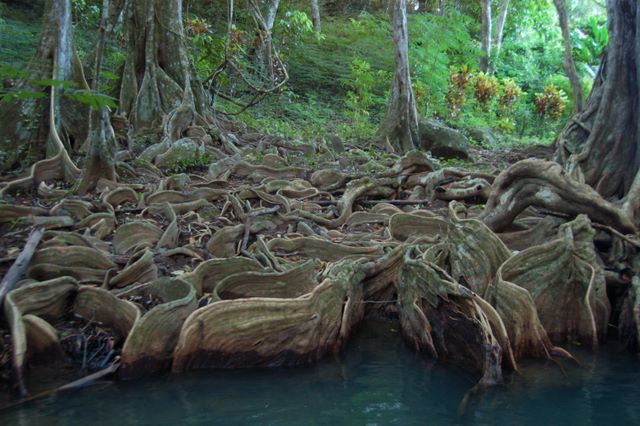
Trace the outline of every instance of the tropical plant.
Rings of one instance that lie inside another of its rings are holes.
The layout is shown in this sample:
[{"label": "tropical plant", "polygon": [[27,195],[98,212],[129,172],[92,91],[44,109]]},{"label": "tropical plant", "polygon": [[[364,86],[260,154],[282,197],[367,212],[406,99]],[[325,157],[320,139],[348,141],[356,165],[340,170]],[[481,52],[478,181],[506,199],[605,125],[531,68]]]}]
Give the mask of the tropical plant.
[{"label": "tropical plant", "polygon": [[577,62],[580,62],[591,77],[593,79],[605,49],[609,42],[609,38],[606,21],[594,16],[588,18],[586,22],[572,32],[573,54]]},{"label": "tropical plant", "polygon": [[467,65],[463,65],[461,66],[452,66],[450,70],[448,89],[446,99],[450,117],[455,118],[459,117],[467,100],[467,90],[471,83],[471,73]]},{"label": "tropical plant", "polygon": [[489,107],[489,103],[495,98],[498,92],[499,82],[495,76],[491,76],[483,72],[481,72],[474,77],[474,96],[477,101],[483,110],[487,111]]},{"label": "tropical plant", "polygon": [[535,93],[535,106],[537,115],[541,118],[548,117],[553,120],[559,120],[567,105],[567,96],[565,92],[557,87],[552,85],[545,86],[543,93]]}]

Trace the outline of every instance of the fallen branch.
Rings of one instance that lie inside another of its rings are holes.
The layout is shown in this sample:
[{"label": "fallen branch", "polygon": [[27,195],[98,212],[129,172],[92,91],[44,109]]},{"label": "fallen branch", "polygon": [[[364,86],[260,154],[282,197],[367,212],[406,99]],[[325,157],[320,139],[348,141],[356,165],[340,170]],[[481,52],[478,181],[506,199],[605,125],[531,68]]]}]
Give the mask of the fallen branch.
[{"label": "fallen branch", "polygon": [[65,390],[76,389],[87,385],[99,379],[115,373],[119,367],[119,363],[115,362],[108,367],[86,376],[82,378],[64,385],[57,388],[52,392],[55,392]]},{"label": "fallen branch", "polygon": [[592,221],[592,227],[603,230],[609,232],[635,247],[640,248],[640,242],[634,240],[630,238],[626,235],[618,231],[610,226],[601,224]]},{"label": "fallen branch", "polygon": [[9,292],[15,288],[16,284],[26,269],[44,233],[44,228],[36,228],[30,234],[24,248],[5,276],[0,284],[0,312],[2,309],[4,299]]},{"label": "fallen branch", "polygon": [[86,386],[100,379],[108,376],[116,372],[120,366],[119,362],[115,362],[108,367],[74,381],[53,389],[45,391],[29,397],[21,399],[11,404],[1,407],[0,410],[4,410],[13,407],[45,397],[56,393],[60,391],[75,389]]}]

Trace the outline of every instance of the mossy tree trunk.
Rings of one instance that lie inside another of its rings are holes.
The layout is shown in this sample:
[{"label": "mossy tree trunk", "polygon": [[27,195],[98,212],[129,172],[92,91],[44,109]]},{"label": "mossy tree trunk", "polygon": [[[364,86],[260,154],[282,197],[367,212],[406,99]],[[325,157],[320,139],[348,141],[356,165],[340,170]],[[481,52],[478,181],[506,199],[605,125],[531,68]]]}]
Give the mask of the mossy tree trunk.
[{"label": "mossy tree trunk", "polygon": [[181,133],[193,122],[197,114],[204,114],[209,106],[203,89],[195,74],[188,57],[182,15],[182,0],[129,0],[125,7],[125,24],[128,49],[120,89],[119,112],[128,117],[136,132],[160,128],[164,117],[178,109],[185,99],[190,99],[188,111],[184,111],[176,127],[170,131],[173,135],[172,139],[181,137]]},{"label": "mossy tree trunk", "polygon": [[26,78],[18,82],[15,89],[18,94],[35,93],[37,97],[17,97],[8,102],[0,103],[0,146],[5,155],[0,164],[0,172],[11,170],[19,166],[26,166],[44,158],[48,154],[53,155],[60,151],[59,143],[63,144],[62,148],[76,148],[86,140],[88,111],[88,107],[63,96],[65,90],[73,90],[57,84],[53,87],[46,86],[46,81],[51,80],[74,84],[74,88],[88,89],[81,64],[74,48],[70,0],[45,0],[43,27],[37,51],[27,68]]},{"label": "mossy tree trunk", "polygon": [[395,50],[395,72],[386,112],[377,135],[380,141],[388,141],[394,149],[400,152],[406,152],[418,146],[419,139],[418,126],[418,115],[415,97],[413,91],[409,65],[408,50],[408,28],[407,21],[406,0],[395,0],[393,18],[393,35]]},{"label": "mossy tree trunk", "polygon": [[595,80],[592,91],[582,111],[574,116],[559,136],[557,148],[557,160],[562,163],[569,174],[591,186],[605,198],[619,199],[627,195],[637,174],[640,163],[640,142],[639,91],[640,69],[637,62],[640,57],[640,3],[634,0],[608,0],[608,10],[609,46]]}]

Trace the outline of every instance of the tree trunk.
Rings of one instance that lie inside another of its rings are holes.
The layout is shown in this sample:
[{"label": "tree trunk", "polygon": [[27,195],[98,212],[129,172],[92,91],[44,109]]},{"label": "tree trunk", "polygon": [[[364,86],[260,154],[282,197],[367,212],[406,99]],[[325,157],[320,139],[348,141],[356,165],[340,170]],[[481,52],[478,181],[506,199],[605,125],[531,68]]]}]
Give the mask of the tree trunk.
[{"label": "tree trunk", "polygon": [[559,136],[557,147],[557,159],[572,176],[588,184],[606,198],[621,198],[627,195],[639,168],[640,160],[639,103],[638,99],[640,74],[638,63],[640,56],[640,4],[633,0],[608,0],[608,24],[610,37],[609,46],[595,80],[592,91],[583,110],[575,115]]},{"label": "tree trunk", "polygon": [[311,0],[311,9],[312,19],[314,27],[314,30],[318,33],[322,32],[321,31],[321,18],[320,13],[319,0]]},{"label": "tree trunk", "polygon": [[491,56],[491,43],[492,23],[491,0],[481,0],[482,4],[482,28],[481,43],[482,55],[480,59],[480,70],[483,72],[487,72],[489,68],[489,63]]},{"label": "tree trunk", "polygon": [[395,0],[393,19],[393,28],[395,52],[395,72],[386,112],[378,132],[378,140],[387,141],[398,151],[405,152],[415,148],[418,144],[419,139],[418,132],[418,114],[412,84],[409,66],[408,49],[408,32],[406,6],[406,0]]},{"label": "tree trunk", "polygon": [[440,0],[439,3],[437,13],[438,11],[438,15],[443,16],[447,15],[446,14],[446,12],[447,0]]},{"label": "tree trunk", "polygon": [[125,12],[125,25],[128,44],[128,53],[124,68],[120,91],[119,112],[128,117],[137,132],[147,129],[158,129],[163,122],[163,118],[180,107],[185,97],[192,97],[191,116],[186,113],[180,123],[181,127],[169,131],[175,136],[180,137],[185,129],[193,120],[196,114],[204,114],[208,106],[204,91],[196,76],[189,60],[185,42],[182,15],[182,0],[129,0]]},{"label": "tree trunk", "polygon": [[[116,176],[114,160],[116,144],[114,133],[106,107],[98,110],[92,110],[89,122],[89,148],[86,159],[85,170],[79,188],[79,192],[83,193],[95,187],[100,178],[116,181]],[[95,74],[93,79],[92,88],[96,92],[99,88],[102,63],[107,32],[110,31],[109,17],[110,7],[110,0],[103,0],[102,15],[100,26],[100,32],[95,61]]]},{"label": "tree trunk", "polygon": [[509,4],[509,0],[502,0],[497,23],[493,45],[493,58],[491,62],[490,69],[492,75],[495,71],[495,68],[497,64],[501,50],[504,33],[504,29],[508,13]]},{"label": "tree trunk", "polygon": [[[67,147],[76,147],[85,141],[87,134],[88,107],[61,95],[67,90],[59,87],[49,88],[33,82],[51,79],[75,84],[75,88],[88,89],[81,64],[75,52],[73,41],[70,0],[47,0],[45,4],[44,23],[37,51],[27,68],[27,77],[17,83],[16,92],[36,92],[45,96],[36,98],[22,99],[16,98],[8,102],[0,103],[0,146],[5,155],[0,161],[0,172],[11,170],[19,166],[26,166],[45,157],[49,146],[49,154],[55,154],[58,150],[58,139]],[[51,122],[55,122],[55,128],[51,128]],[[55,116],[50,117],[50,110]],[[52,132],[57,133],[53,138]]]},{"label": "tree trunk", "polygon": [[259,4],[255,0],[250,0],[250,9],[257,27],[258,32],[255,44],[255,52],[254,61],[257,65],[259,71],[264,77],[268,81],[269,85],[274,85],[276,79],[275,74],[273,45],[272,38],[272,34],[279,5],[279,0],[269,0],[266,18],[263,14]]},{"label": "tree trunk", "polygon": [[268,31],[272,35],[279,6],[280,0],[269,0],[269,6],[267,15],[266,20],[266,24]]},{"label": "tree trunk", "polygon": [[580,112],[583,108],[583,98],[582,87],[575,63],[572,53],[572,45],[569,32],[569,28],[568,17],[566,9],[565,0],[553,0],[557,11],[564,44],[564,62],[565,70],[570,81],[572,88],[574,104],[574,113]]}]

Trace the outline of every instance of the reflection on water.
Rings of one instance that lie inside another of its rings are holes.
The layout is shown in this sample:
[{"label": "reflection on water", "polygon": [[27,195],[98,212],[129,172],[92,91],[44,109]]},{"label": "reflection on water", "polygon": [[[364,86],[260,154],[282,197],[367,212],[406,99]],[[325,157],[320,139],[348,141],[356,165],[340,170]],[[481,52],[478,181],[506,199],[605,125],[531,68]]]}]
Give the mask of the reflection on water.
[{"label": "reflection on water", "polygon": [[522,376],[510,377],[508,386],[492,390],[470,403],[463,418],[456,415],[458,404],[474,381],[472,377],[424,359],[406,347],[395,323],[371,322],[362,328],[343,353],[315,365],[271,370],[203,371],[174,376],[170,375],[134,382],[98,384],[83,390],[58,394],[23,406],[0,412],[0,425],[181,424],[371,425],[498,424],[537,425],[558,424],[595,425],[640,424],[640,377],[637,360],[623,352],[607,349],[595,357],[582,354],[582,368],[567,368],[564,375],[557,365],[547,362],[532,362],[522,366]]}]

